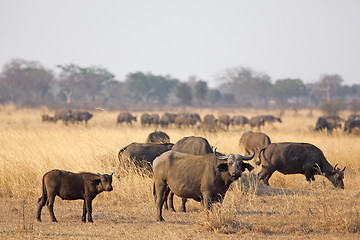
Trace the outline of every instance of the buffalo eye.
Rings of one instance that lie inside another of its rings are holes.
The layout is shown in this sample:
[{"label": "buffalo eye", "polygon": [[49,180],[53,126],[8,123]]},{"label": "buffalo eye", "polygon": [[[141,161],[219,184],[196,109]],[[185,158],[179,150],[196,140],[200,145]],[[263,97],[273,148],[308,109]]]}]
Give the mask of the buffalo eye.
[{"label": "buffalo eye", "polygon": [[91,183],[91,184],[95,185],[99,185],[101,183],[101,179],[94,179],[96,180],[92,180]]}]

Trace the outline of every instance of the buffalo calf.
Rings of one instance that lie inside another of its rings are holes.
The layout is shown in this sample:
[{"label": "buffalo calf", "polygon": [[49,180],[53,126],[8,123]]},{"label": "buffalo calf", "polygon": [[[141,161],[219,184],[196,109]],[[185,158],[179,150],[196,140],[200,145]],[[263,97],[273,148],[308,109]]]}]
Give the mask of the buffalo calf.
[{"label": "buffalo calf", "polygon": [[88,222],[93,222],[92,215],[92,200],[100,193],[104,191],[113,191],[112,180],[113,173],[109,175],[107,174],[102,175],[85,172],[78,173],[74,173],[62,170],[55,170],[48,171],[43,177],[42,184],[42,197],[39,198],[39,204],[36,217],[38,221],[41,221],[41,211],[44,206],[47,205],[50,213],[50,216],[53,222],[57,222],[53,209],[55,197],[57,195],[63,200],[73,200],[82,199],[84,200],[83,209],[82,221],[86,223],[86,214],[88,214]]}]

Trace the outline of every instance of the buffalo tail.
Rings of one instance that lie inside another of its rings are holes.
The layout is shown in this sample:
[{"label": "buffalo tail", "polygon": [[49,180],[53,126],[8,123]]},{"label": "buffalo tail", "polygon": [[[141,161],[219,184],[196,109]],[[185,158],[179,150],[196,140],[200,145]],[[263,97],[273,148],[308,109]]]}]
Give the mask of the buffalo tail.
[{"label": "buffalo tail", "polygon": [[258,158],[258,162],[257,160],[255,164],[259,166],[261,163],[261,155],[265,150],[267,148],[264,148],[260,150],[259,153]]}]

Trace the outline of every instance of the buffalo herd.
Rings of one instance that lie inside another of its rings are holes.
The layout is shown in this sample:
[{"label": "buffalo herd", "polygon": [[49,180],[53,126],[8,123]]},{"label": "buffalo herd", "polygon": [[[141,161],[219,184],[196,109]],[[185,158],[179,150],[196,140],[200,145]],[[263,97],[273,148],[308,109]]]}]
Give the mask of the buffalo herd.
[{"label": "buffalo herd", "polygon": [[[239,138],[239,145],[245,154],[232,153],[226,154],[219,152],[203,137],[187,136],[172,144],[170,138],[165,132],[156,130],[150,133],[144,143],[133,142],[121,148],[118,153],[118,159],[122,168],[126,168],[133,165],[137,168],[146,170],[153,180],[153,193],[156,204],[156,220],[163,221],[162,212],[165,203],[165,208],[174,211],[173,200],[174,194],[182,199],[181,211],[186,212],[186,202],[189,198],[201,203],[207,211],[214,202],[222,202],[228,189],[232,183],[240,178],[243,172],[255,170],[257,179],[269,186],[269,179],[275,171],[285,174],[303,174],[308,182],[315,181],[314,175],[321,175],[328,179],[335,188],[344,189],[343,183],[345,167],[341,170],[328,162],[320,149],[309,143],[285,142],[273,143],[268,135],[260,132],[247,131]],[[84,199],[82,221],[86,223],[86,214],[88,214],[88,222],[92,222],[92,201],[100,192],[112,190],[112,174],[74,173],[61,170],[52,170],[43,176],[42,196],[39,201],[36,219],[41,222],[41,211],[45,204],[48,206],[52,221],[57,221],[53,211],[55,195],[67,200]],[[282,122],[280,118],[269,115],[256,116],[249,119],[244,116],[238,115],[231,117],[225,114],[220,115],[217,119],[211,114],[204,116],[203,121],[197,113],[177,114],[164,113],[161,117],[157,114],[144,113],[140,117],[142,127],[161,125],[166,128],[172,125],[179,128],[186,126],[203,125],[217,125],[226,130],[231,126],[248,124],[259,129],[264,123]],[[56,112],[54,117],[43,117],[43,121],[53,121],[62,120],[66,124],[70,122],[80,122],[89,120],[92,115],[73,111]],[[343,120],[335,116],[319,117],[314,130],[319,131],[325,129],[329,132],[340,126]],[[350,133],[356,128],[360,128],[360,116],[352,115],[344,124],[345,131]],[[131,125],[133,121],[137,121],[137,117],[128,112],[123,112],[118,115],[117,123]]]},{"label": "buffalo herd", "polygon": [[46,114],[42,115],[41,114],[42,120],[42,122],[52,122],[56,123],[57,121],[61,120],[64,125],[68,125],[69,123],[76,124],[83,123],[87,126],[87,123],[93,116],[94,115],[86,111],[72,110],[56,110],[54,116],[50,116]]}]

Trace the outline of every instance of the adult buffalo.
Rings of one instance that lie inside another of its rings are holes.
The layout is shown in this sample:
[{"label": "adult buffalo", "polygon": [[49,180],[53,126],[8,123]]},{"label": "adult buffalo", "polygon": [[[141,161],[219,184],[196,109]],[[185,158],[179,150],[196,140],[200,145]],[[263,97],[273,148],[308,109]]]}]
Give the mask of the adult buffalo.
[{"label": "adult buffalo", "polygon": [[275,122],[279,122],[281,123],[282,121],[280,117],[276,117],[272,115],[263,115],[262,117],[265,123],[268,123],[273,124]]},{"label": "adult buffalo", "polygon": [[137,120],[137,116],[133,116],[130,112],[120,112],[117,118],[117,124],[120,124],[125,122],[126,124],[131,125],[132,125],[133,120],[135,123]]},{"label": "adult buffalo", "polygon": [[73,123],[82,123],[84,122],[86,126],[89,119],[90,120],[93,116],[94,115],[86,111],[73,111],[72,114],[72,119],[71,119]]},{"label": "adult buffalo", "polygon": [[67,125],[70,120],[70,123],[73,117],[72,112],[71,110],[67,110],[61,109],[63,110],[59,110],[55,111],[54,119],[55,121],[62,120],[63,124]]},{"label": "adult buffalo", "polygon": [[112,182],[112,175],[104,174],[104,175],[85,172],[79,173],[74,173],[62,170],[55,169],[46,173],[43,177],[42,184],[42,197],[39,198],[39,204],[36,217],[38,221],[41,221],[41,211],[45,204],[48,206],[51,218],[53,222],[57,222],[53,209],[55,197],[58,196],[63,200],[73,200],[82,199],[84,200],[83,209],[82,221],[86,223],[86,214],[88,214],[88,222],[93,222],[92,215],[92,201],[98,194],[104,191],[113,191]]},{"label": "adult buffalo", "polygon": [[[196,155],[203,155],[208,154],[213,152],[212,148],[208,142],[206,138],[198,137],[191,136],[189,137],[185,137],[176,142],[172,148],[173,152],[174,151],[191,154]],[[173,201],[174,193],[170,192],[169,197],[169,209],[173,211],[175,211],[173,204]],[[186,198],[182,198],[182,202],[181,209],[182,212],[186,212],[186,204],[187,200]]]},{"label": "adult buffalo", "polygon": [[134,142],[121,149],[118,154],[118,157],[120,164],[125,164],[128,160],[135,164],[135,166],[141,167],[145,168],[151,172],[152,172],[152,164],[154,159],[158,156],[172,148],[174,144],[170,143],[161,144],[147,143],[138,143]]},{"label": "adult buffalo", "polygon": [[210,153],[214,153],[213,152],[212,148],[208,142],[205,138],[200,137],[188,136],[190,137],[185,137],[176,142],[172,148],[173,151],[175,151],[192,154],[195,155],[202,155]]},{"label": "adult buffalo", "polygon": [[360,128],[360,118],[359,120],[355,119],[356,120],[352,119],[348,119],[350,120],[345,121],[344,126],[344,132],[352,133],[353,129],[358,128]]},{"label": "adult buffalo", "polygon": [[255,127],[257,127],[257,129],[260,129],[260,127],[265,125],[265,119],[264,121],[263,116],[255,116],[251,118],[250,117],[249,123],[251,127],[252,130]]},{"label": "adult buffalo", "polygon": [[162,214],[162,207],[169,191],[182,198],[191,198],[197,201],[201,201],[207,210],[210,208],[212,203],[222,201],[228,189],[233,181],[237,180],[246,169],[250,171],[254,168],[250,165],[242,161],[249,161],[254,157],[254,153],[249,158],[238,154],[232,154],[224,156],[217,156],[216,152],[204,155],[194,155],[172,151],[168,151],[155,159],[153,164],[154,178],[154,192],[157,209],[157,221],[164,221]]},{"label": "adult buffalo", "polygon": [[218,119],[220,126],[222,126],[226,129],[228,130],[229,128],[230,122],[231,124],[231,119],[229,115],[227,114],[222,114],[220,115],[219,115]]},{"label": "adult buffalo", "polygon": [[316,131],[321,131],[326,129],[328,133],[330,133],[331,134],[334,129],[342,127],[339,119],[330,116],[328,117],[324,116],[326,117],[319,117],[316,123],[316,125],[314,129]]},{"label": "adult buffalo", "polygon": [[239,144],[240,147],[244,148],[245,154],[248,155],[254,150],[257,157],[261,149],[262,149],[266,147],[271,143],[270,137],[265,134],[260,132],[256,132],[248,131],[243,134],[240,139]]},{"label": "adult buffalo", "polygon": [[239,125],[244,126],[244,125],[249,123],[249,119],[247,117],[240,115],[237,115],[233,116],[230,120],[230,121],[233,127],[237,125]]},{"label": "adult buffalo", "polygon": [[259,156],[259,161],[255,164],[261,165],[261,169],[259,173],[259,179],[263,181],[267,185],[269,185],[268,181],[274,171],[278,171],[284,174],[305,174],[306,180],[310,182],[315,180],[314,175],[323,175],[332,182],[333,185],[338,188],[344,188],[343,180],[345,167],[343,170],[336,168],[337,164],[333,168],[326,159],[322,151],[314,145],[307,143],[300,143],[284,142],[282,143],[273,143],[260,151]]},{"label": "adult buffalo", "polygon": [[154,132],[150,133],[146,140],[146,143],[162,144],[166,143],[170,143],[170,138],[165,132],[161,131],[159,131],[155,130]]}]

